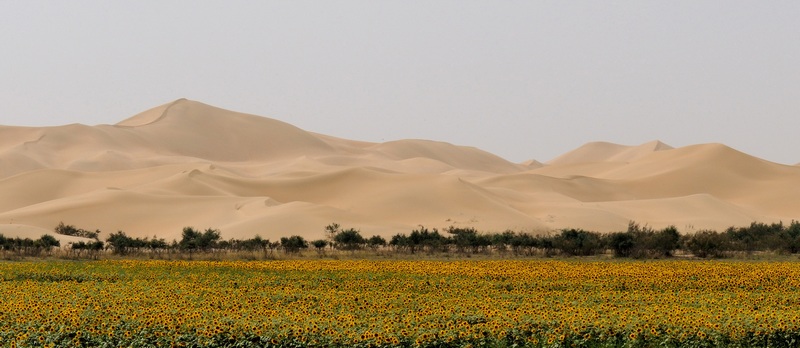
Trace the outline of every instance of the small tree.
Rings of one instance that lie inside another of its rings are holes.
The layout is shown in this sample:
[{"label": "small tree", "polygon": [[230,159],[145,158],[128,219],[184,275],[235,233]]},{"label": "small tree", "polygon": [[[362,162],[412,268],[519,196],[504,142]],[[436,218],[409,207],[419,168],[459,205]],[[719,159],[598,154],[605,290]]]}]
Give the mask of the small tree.
[{"label": "small tree", "polygon": [[158,255],[165,250],[166,250],[170,247],[169,246],[166,241],[162,238],[158,240],[154,235],[153,239],[149,240],[147,244],[147,246],[151,252],[152,254],[150,255]]},{"label": "small tree", "polygon": [[607,236],[607,243],[614,253],[614,256],[619,257],[630,257],[635,246],[634,237],[632,233],[624,232],[616,232]]},{"label": "small tree", "polygon": [[556,247],[562,251],[565,255],[580,256],[588,256],[600,253],[603,249],[603,245],[599,234],[595,232],[589,232],[579,229],[564,229],[559,236],[556,237],[554,241]]},{"label": "small tree", "polygon": [[675,226],[670,226],[660,231],[653,234],[652,239],[652,248],[651,250],[659,256],[670,257],[675,249],[678,249],[680,245],[680,235]]},{"label": "small tree", "polygon": [[204,251],[207,251],[216,247],[217,243],[221,240],[221,235],[219,230],[215,229],[207,228],[200,237],[198,244],[199,248]]},{"label": "small tree", "polygon": [[361,249],[362,245],[366,244],[366,240],[362,237],[359,231],[351,228],[345,230],[339,231],[334,237],[335,246],[339,249],[346,250],[354,250]]},{"label": "small tree", "polygon": [[99,229],[94,232],[74,227],[73,225],[66,225],[61,221],[54,229],[55,233],[65,235],[94,239],[99,241],[98,237],[101,232]]},{"label": "small tree", "polygon": [[[393,247],[397,251],[404,251],[410,247],[410,242],[409,237],[402,233],[398,233],[390,238],[389,245]],[[413,248],[411,251],[413,252]]]},{"label": "small tree", "polygon": [[376,235],[374,235],[367,240],[367,244],[373,251],[381,247],[382,247],[386,246],[387,242],[386,241],[383,237]]},{"label": "small tree", "polygon": [[440,234],[436,228],[430,230],[421,225],[420,224],[419,229],[412,230],[412,231],[409,237],[409,242],[412,254],[418,248],[423,250],[427,250],[431,253],[444,250],[447,246],[448,239]]},{"label": "small tree", "polygon": [[472,252],[476,252],[478,247],[478,234],[476,229],[472,228],[459,228],[451,226],[445,231],[452,235],[452,240],[455,245],[457,251],[463,253],[467,251],[468,249],[472,249]]},{"label": "small tree", "polygon": [[54,247],[60,247],[60,241],[54,237],[50,235],[44,235],[38,240],[34,242],[41,248],[49,255]]},{"label": "small tree", "polygon": [[511,247],[514,253],[518,255],[520,254],[533,255],[535,249],[539,247],[539,239],[527,233],[520,233],[515,235],[511,242]]},{"label": "small tree", "polygon": [[686,236],[684,243],[685,248],[698,257],[704,258],[711,257],[721,257],[726,247],[725,235],[720,234],[715,231],[702,230],[691,236]]},{"label": "small tree", "polygon": [[114,254],[122,255],[126,255],[129,251],[129,250],[133,245],[133,239],[129,237],[122,231],[118,231],[117,233],[112,233],[106,240],[109,245],[113,250]]},{"label": "small tree", "polygon": [[790,253],[796,253],[800,252],[800,222],[792,220],[790,224],[784,232],[783,236],[785,240],[784,245],[784,250]]},{"label": "small tree", "polygon": [[326,240],[320,240],[322,239],[318,240],[315,240],[310,243],[316,248],[316,249],[319,254],[323,254],[324,252],[325,247],[327,247],[328,243]]},{"label": "small tree", "polygon": [[301,236],[294,235],[290,237],[282,237],[280,240],[280,244],[286,253],[298,253],[302,249],[307,249],[308,245],[307,241]]},{"label": "small tree", "polygon": [[515,236],[515,232],[508,230],[506,232],[491,235],[491,244],[494,248],[494,249],[502,254],[504,254],[507,250]]},{"label": "small tree", "polygon": [[330,245],[334,244],[334,240],[335,236],[339,233],[340,226],[339,224],[334,222],[330,224],[325,227],[325,235],[327,240]]}]

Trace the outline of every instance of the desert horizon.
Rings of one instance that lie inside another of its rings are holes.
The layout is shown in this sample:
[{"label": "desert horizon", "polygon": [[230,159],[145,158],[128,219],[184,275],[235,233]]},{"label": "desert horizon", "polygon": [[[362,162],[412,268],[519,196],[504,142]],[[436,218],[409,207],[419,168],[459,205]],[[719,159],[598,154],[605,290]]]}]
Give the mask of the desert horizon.
[{"label": "desert horizon", "polygon": [[762,222],[792,221],[800,209],[800,167],[769,162],[721,144],[701,144],[675,148],[657,140],[632,146],[593,141],[546,162],[532,160],[517,164],[477,148],[427,140],[410,139],[376,143],[344,139],[310,132],[274,119],[225,110],[191,100],[180,99],[127,118],[114,125],[89,126],[80,124],[46,127],[0,126],[0,218],[1,235],[36,237],[62,222],[107,234],[122,230],[130,236],[178,239],[184,226],[220,229],[223,238],[277,237],[293,235],[319,239],[326,225],[333,222],[385,237],[424,225],[429,228],[472,227],[484,232],[513,231],[541,233],[567,227],[605,232],[624,230],[631,220],[659,229],[674,224],[682,233]]}]

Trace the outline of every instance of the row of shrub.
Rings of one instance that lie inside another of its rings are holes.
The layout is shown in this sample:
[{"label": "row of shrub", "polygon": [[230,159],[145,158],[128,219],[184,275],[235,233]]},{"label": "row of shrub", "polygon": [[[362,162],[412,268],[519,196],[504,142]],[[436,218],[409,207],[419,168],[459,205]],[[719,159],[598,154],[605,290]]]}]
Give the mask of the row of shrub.
[{"label": "row of shrub", "polygon": [[786,254],[795,254],[800,252],[800,222],[793,221],[787,226],[781,222],[769,224],[755,222],[745,227],[731,227],[722,232],[702,230],[692,234],[681,235],[675,227],[671,226],[658,230],[631,222],[625,232],[601,233],[576,229],[564,229],[553,235],[535,235],[510,231],[495,233],[482,234],[472,228],[447,228],[445,236],[435,229],[431,230],[421,227],[410,234],[398,234],[392,237],[389,244],[397,250],[411,253],[420,252],[441,252],[478,253],[493,251],[504,253],[509,251],[517,255],[528,255],[541,254],[545,255],[586,256],[597,255],[610,252],[617,257],[648,258],[670,257],[678,251],[700,257],[722,257],[736,253],[770,252]]},{"label": "row of shrub", "polygon": [[44,255],[42,254],[48,255],[52,252],[53,248],[60,247],[60,242],[54,237],[50,235],[45,235],[38,239],[34,240],[30,238],[8,238],[0,234],[0,252],[5,256],[15,256],[19,257],[24,256],[29,256],[34,257]]},{"label": "row of shrub", "polygon": [[[800,222],[792,221],[788,226],[781,223],[768,224],[755,222],[745,227],[731,227],[722,232],[703,230],[682,236],[674,226],[658,230],[631,222],[625,232],[601,233],[576,229],[564,229],[554,234],[543,235],[508,231],[500,233],[480,233],[475,228],[450,227],[442,231],[421,226],[407,234],[402,233],[392,236],[389,241],[380,236],[363,237],[360,231],[352,228],[344,229],[336,223],[325,226],[325,238],[311,241],[296,235],[272,241],[259,237],[242,240],[236,239],[222,240],[220,231],[215,229],[197,230],[191,227],[185,227],[180,241],[168,242],[164,239],[134,238],[121,231],[109,235],[104,242],[99,240],[100,230],[89,231],[60,223],[54,230],[59,234],[89,238],[88,241],[69,243],[65,248],[69,256],[97,258],[104,251],[123,256],[148,254],[179,253],[191,257],[196,254],[239,252],[257,253],[270,258],[278,250],[288,254],[293,254],[312,247],[320,254],[333,250],[356,252],[360,249],[401,254],[429,253],[454,253],[464,255],[497,253],[521,256],[589,256],[610,253],[617,257],[644,258],[670,257],[679,252],[703,258],[712,257],[723,257],[739,253],[768,252],[794,254],[800,252]],[[36,240],[4,237],[0,234],[0,249],[5,257],[15,257],[50,255],[53,249],[62,246],[56,238],[47,234]]]}]

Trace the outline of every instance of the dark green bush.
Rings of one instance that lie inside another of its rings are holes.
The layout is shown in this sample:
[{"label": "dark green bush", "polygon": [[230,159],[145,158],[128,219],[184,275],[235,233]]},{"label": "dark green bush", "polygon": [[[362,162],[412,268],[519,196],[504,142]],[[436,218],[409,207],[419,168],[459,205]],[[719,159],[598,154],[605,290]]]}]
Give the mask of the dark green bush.
[{"label": "dark green bush", "polygon": [[599,233],[586,231],[579,229],[564,229],[554,240],[555,247],[560,250],[563,254],[573,256],[588,256],[600,254],[604,249],[604,245],[601,237]]},{"label": "dark green bush", "polygon": [[288,253],[296,253],[303,249],[307,249],[308,245],[307,241],[301,236],[294,235],[290,237],[282,237],[280,240],[280,244],[284,251]]},{"label": "dark green bush", "polygon": [[723,256],[725,251],[728,250],[728,242],[726,236],[715,231],[701,230],[690,236],[685,236],[683,243],[684,248],[697,257],[706,258],[711,257],[715,258]]}]

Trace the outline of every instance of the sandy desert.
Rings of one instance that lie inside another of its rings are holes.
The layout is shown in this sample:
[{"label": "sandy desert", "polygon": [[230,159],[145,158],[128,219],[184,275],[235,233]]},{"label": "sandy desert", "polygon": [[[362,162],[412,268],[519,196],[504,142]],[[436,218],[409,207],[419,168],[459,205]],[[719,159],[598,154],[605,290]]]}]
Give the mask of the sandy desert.
[{"label": "sandy desert", "polygon": [[404,140],[376,143],[349,140],[308,132],[278,120],[220,109],[195,101],[181,99],[140,113],[113,125],[71,125],[48,127],[22,127],[0,126],[0,234],[35,238],[51,230],[61,221],[89,230],[101,229],[106,234],[121,230],[131,236],[179,239],[183,226],[220,229],[223,238],[277,237],[295,235],[318,239],[329,222],[360,229],[364,235],[406,233],[420,225],[431,228],[470,227],[493,232],[507,230],[544,233],[562,228],[580,228],[602,232],[623,230],[631,220],[657,228],[674,225],[683,233],[763,222],[789,221],[800,217],[800,167],[764,161],[721,144],[704,144],[675,148],[656,140],[634,147],[594,141],[546,162],[513,163],[480,149],[427,140]]}]

